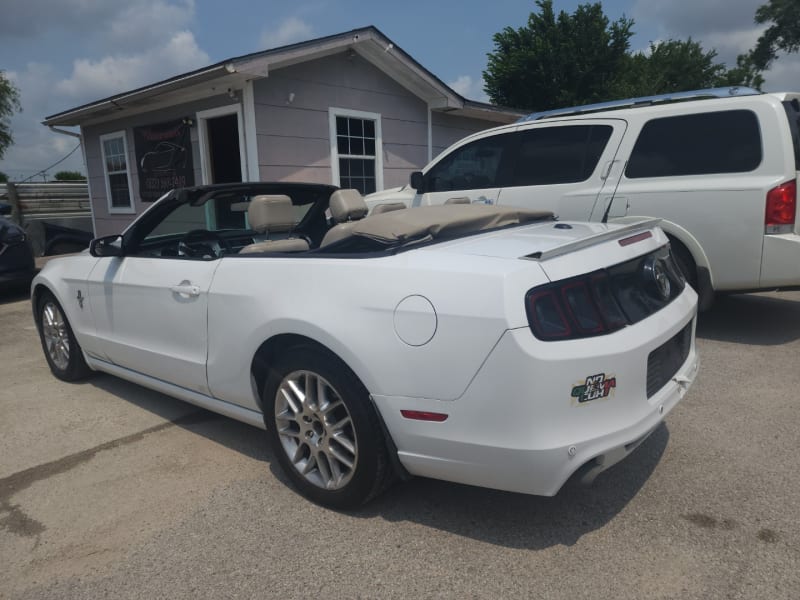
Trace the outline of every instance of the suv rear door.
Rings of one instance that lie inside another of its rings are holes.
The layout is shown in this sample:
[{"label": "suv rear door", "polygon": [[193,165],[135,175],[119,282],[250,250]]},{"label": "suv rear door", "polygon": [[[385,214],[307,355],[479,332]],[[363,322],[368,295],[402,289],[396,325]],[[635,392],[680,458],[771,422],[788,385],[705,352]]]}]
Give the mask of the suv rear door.
[{"label": "suv rear door", "polygon": [[[783,172],[781,150],[763,142],[774,138],[775,116],[764,103],[738,101],[711,109],[699,103],[687,103],[684,107],[666,106],[654,111],[639,129],[633,125],[619,153],[628,158],[624,173],[617,185],[617,196],[626,199],[628,217],[657,217],[663,219],[662,227],[689,246],[701,249],[707,259],[714,290],[738,290],[758,287],[763,243],[765,199],[767,191],[781,182]],[[601,219],[596,210],[592,220]],[[701,257],[696,257],[698,264],[702,264]]]},{"label": "suv rear door", "polygon": [[497,203],[553,211],[562,219],[589,220],[598,203],[605,207],[614,194],[613,183],[621,175],[622,165],[615,162],[616,155],[627,126],[626,121],[619,119],[577,119],[559,121],[548,120],[521,126],[515,134],[514,164],[504,173],[505,177]]}]

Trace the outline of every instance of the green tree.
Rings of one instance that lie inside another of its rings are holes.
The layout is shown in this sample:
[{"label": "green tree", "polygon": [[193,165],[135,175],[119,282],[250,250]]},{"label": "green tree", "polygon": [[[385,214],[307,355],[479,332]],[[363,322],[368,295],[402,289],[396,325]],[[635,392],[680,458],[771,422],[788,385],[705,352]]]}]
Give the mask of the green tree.
[{"label": "green tree", "polygon": [[671,40],[651,44],[648,53],[638,53],[627,56],[627,62],[617,75],[613,95],[617,97],[640,96],[707,88],[713,86],[726,69],[724,64],[715,62],[716,50],[705,51],[699,43],[690,39],[685,41]]},{"label": "green tree", "polygon": [[5,173],[1,172],[0,173],[0,183],[7,183],[8,181],[8,177]]},{"label": "green tree", "polygon": [[483,74],[485,85],[484,89],[494,103],[532,110],[539,110],[605,100],[610,97],[620,68],[629,58],[628,53],[633,21],[624,17],[612,23],[603,12],[601,3],[579,5],[573,14],[562,11],[556,16],[552,0],[536,0],[539,11],[530,14],[527,25],[516,30],[508,27],[493,36],[494,52],[488,54],[488,65]]},{"label": "green tree", "polygon": [[58,181],[82,181],[86,180],[86,176],[81,173],[77,171],[60,171],[54,174],[54,179]]},{"label": "green tree", "polygon": [[721,86],[733,86],[742,85],[760,89],[764,82],[764,79],[761,74],[762,69],[758,68],[755,64],[752,52],[737,56],[737,66],[730,69],[723,73],[718,79],[716,85]]},{"label": "green tree", "polygon": [[16,112],[21,111],[21,106],[19,100],[19,90],[5,77],[4,72],[0,69],[0,159],[3,158],[6,150],[13,142],[13,138],[10,126],[10,117]]},{"label": "green tree", "polygon": [[770,25],[757,41],[756,45],[750,53],[749,58],[757,69],[765,71],[778,56],[779,51],[790,53],[800,51],[800,0],[768,0],[768,2],[758,8],[755,14],[755,22],[762,25],[770,22]]}]

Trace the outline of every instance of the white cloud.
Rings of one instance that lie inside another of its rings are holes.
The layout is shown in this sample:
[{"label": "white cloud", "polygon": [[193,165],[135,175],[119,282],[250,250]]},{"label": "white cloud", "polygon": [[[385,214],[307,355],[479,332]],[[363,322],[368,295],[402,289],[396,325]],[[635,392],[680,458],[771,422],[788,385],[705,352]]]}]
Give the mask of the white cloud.
[{"label": "white cloud", "polygon": [[134,2],[128,2],[120,13],[116,14],[111,22],[106,34],[111,46],[118,50],[126,48],[139,49],[161,42],[164,38],[168,38],[176,31],[184,29],[190,25],[194,17],[195,8],[193,0],[179,0],[176,4],[162,0],[139,0]]},{"label": "white cloud", "polygon": [[798,84],[798,73],[800,73],[800,54],[793,54],[789,55],[779,55],[779,58],[773,62],[770,70],[763,73],[765,80],[765,84],[761,87],[765,91],[798,91],[800,87]]},{"label": "white cloud", "polygon": [[654,28],[667,37],[692,38],[702,42],[706,33],[734,31],[754,26],[755,11],[766,0],[634,0],[630,13],[636,24],[634,29],[638,31],[644,28]]},{"label": "white cloud", "polygon": [[[128,0],[125,4],[92,0],[64,0],[54,3],[48,0],[5,0],[13,5],[4,11],[4,20],[0,21],[0,38],[10,30],[26,33],[32,41],[47,35],[82,35],[83,46],[100,50],[88,50],[83,57],[75,59],[67,69],[46,62],[31,62],[7,74],[19,89],[24,111],[10,120],[15,142],[0,165],[0,170],[16,178],[48,166],[73,149],[76,139],[50,132],[40,124],[44,117],[90,101],[161,80],[209,64],[211,58],[198,45],[189,27],[194,19],[194,0]],[[56,169],[83,170],[81,153],[77,152]]]},{"label": "white cloud", "polygon": [[755,11],[765,0],[670,0],[634,0],[631,13],[636,23],[634,27],[635,31],[648,30],[655,31],[656,37],[663,40],[670,39],[682,40],[690,37],[708,51],[713,49],[717,50],[717,60],[724,63],[729,67],[735,66],[737,56],[752,48],[764,27],[756,25],[754,21]]},{"label": "white cloud", "polygon": [[260,43],[261,49],[266,49],[278,47],[301,41],[307,40],[313,37],[313,28],[301,19],[294,17],[290,17],[281,22],[277,28],[263,31],[260,37]]},{"label": "white cloud", "polygon": [[3,0],[3,17],[0,21],[0,35],[11,37],[26,37],[54,30],[91,34],[109,31],[119,36],[122,43],[139,38],[141,43],[160,33],[185,27],[194,15],[194,0],[128,0],[124,3],[98,0],[11,0]]},{"label": "white cloud", "polygon": [[57,82],[54,88],[60,93],[80,101],[87,101],[138,87],[174,75],[200,67],[209,63],[209,56],[199,48],[192,33],[188,31],[181,31],[174,34],[164,45],[151,48],[139,54],[108,56],[98,60],[84,59],[75,59],[70,77]]},{"label": "white cloud", "polygon": [[454,81],[448,82],[448,86],[464,97],[473,100],[484,102],[489,102],[488,96],[483,90],[483,81],[481,77],[474,78],[469,75],[459,75]]}]

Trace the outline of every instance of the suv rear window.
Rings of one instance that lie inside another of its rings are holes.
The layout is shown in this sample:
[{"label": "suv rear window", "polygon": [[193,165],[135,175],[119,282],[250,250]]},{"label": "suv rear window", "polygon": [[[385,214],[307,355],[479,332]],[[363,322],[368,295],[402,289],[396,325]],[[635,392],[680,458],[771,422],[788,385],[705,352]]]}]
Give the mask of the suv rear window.
[{"label": "suv rear window", "polygon": [[517,186],[543,185],[580,182],[588,179],[594,171],[612,132],[612,127],[607,125],[579,125],[535,128],[520,132],[519,147],[510,185]]},{"label": "suv rear window", "polygon": [[733,110],[653,119],[645,124],[634,147],[625,173],[628,178],[640,178],[725,173],[749,172],[757,168],[762,159],[762,145],[758,119],[751,110]]},{"label": "suv rear window", "polygon": [[791,131],[795,160],[795,166],[796,170],[800,171],[800,103],[796,98],[791,101],[783,102],[783,105],[786,112],[789,123],[790,133]]}]

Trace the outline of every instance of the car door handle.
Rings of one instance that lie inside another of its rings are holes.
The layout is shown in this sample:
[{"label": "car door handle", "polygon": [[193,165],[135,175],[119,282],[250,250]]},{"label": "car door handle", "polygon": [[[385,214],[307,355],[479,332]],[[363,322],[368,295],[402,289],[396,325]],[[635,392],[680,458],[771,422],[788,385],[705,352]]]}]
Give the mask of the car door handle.
[{"label": "car door handle", "polygon": [[199,296],[200,292],[200,287],[186,283],[182,283],[171,287],[170,290],[174,293],[190,296]]}]

